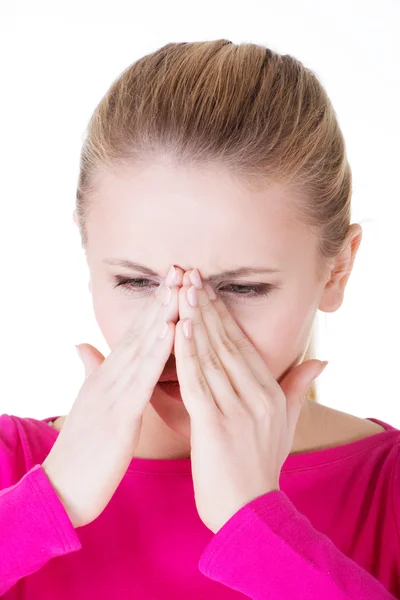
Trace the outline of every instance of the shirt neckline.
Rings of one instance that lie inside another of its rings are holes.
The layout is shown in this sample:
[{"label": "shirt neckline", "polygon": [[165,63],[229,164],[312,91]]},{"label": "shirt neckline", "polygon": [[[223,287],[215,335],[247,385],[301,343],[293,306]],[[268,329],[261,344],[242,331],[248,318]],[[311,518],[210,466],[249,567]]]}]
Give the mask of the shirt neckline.
[{"label": "shirt neckline", "polygon": [[[368,417],[367,420],[380,424],[385,430],[362,439],[336,446],[323,449],[289,455],[282,466],[281,473],[308,468],[340,460],[371,449],[374,447],[391,439],[400,433],[400,430],[385,422],[376,418]],[[159,459],[137,458],[132,459],[126,471],[135,472],[162,472],[191,473],[191,458],[171,459]],[[46,423],[56,420],[58,416],[44,418],[42,421]],[[54,432],[53,435],[57,437],[59,432],[49,425],[47,429]]]}]

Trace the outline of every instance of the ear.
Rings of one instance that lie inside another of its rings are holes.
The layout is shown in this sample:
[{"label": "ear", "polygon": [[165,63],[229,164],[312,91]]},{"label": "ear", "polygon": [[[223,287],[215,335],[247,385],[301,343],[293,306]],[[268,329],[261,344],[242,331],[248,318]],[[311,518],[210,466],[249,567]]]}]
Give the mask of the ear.
[{"label": "ear", "polygon": [[327,312],[334,312],[339,309],[343,302],[345,288],[353,268],[355,258],[362,239],[362,227],[358,224],[351,224],[349,230],[348,239],[343,251],[333,260],[330,277],[325,285],[318,308],[322,311]]},{"label": "ear", "polygon": [[79,227],[79,223],[77,214],[76,209],[73,212],[73,219],[76,225]]}]

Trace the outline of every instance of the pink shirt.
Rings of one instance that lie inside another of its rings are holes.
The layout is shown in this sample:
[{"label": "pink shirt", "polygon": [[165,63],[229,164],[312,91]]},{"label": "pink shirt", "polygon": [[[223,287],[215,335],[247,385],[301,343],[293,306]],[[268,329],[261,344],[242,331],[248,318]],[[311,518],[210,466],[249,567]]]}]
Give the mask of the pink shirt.
[{"label": "pink shirt", "polygon": [[279,490],[261,496],[242,507],[215,535],[201,522],[195,506],[190,459],[160,460],[134,458],[106,509],[94,522],[75,529],[41,466],[59,433],[46,423],[58,417],[39,420],[2,414],[0,420],[0,595],[7,600],[132,600],[238,600],[242,598],[284,600],[387,600],[400,597],[400,430],[377,419],[368,419],[383,425],[387,430],[361,440],[332,448],[288,456],[282,468]]}]

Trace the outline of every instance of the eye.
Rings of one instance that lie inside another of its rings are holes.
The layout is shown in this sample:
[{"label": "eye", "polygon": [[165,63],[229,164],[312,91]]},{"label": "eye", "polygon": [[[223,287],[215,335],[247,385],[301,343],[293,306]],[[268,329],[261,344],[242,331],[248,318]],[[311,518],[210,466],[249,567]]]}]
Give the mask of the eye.
[{"label": "eye", "polygon": [[[151,281],[147,279],[137,278],[133,279],[129,279],[121,276],[116,276],[114,281],[118,282],[112,288],[123,287],[124,291],[129,292],[129,295],[140,289],[146,289],[151,288]],[[153,286],[158,287],[154,282]]]},{"label": "eye", "polygon": [[232,290],[227,293],[239,298],[266,297],[274,288],[275,286],[271,284],[243,285],[235,284],[231,284],[223,287],[219,290],[222,294],[226,290]]},{"label": "eye", "polygon": [[[239,299],[266,297],[276,286],[269,284],[256,284],[247,285],[232,284],[224,286],[217,291],[223,295],[233,296]],[[158,287],[158,284],[150,281],[151,280],[139,278],[130,279],[120,276],[116,276],[115,279],[117,282],[114,288],[121,287],[130,294],[141,289],[145,289],[150,290],[151,288]]]}]

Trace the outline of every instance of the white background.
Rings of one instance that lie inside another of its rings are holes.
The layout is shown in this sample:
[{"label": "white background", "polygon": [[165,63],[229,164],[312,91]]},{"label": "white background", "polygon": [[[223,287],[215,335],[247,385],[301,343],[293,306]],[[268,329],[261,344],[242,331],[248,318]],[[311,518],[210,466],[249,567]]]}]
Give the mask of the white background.
[{"label": "white background", "polygon": [[399,45],[395,38],[400,24],[399,2],[391,1],[296,1],[196,2],[140,3],[129,1],[63,3],[57,2],[21,2],[0,0],[1,119],[0,320],[1,342],[1,380],[0,413],[37,418],[67,414],[83,382],[83,368],[73,345],[89,341],[107,356],[109,350],[95,320],[88,286],[89,274],[77,229],[72,222],[82,136],[92,111],[117,75],[132,62],[169,42],[226,38],[232,41],[262,43],[281,53],[294,55],[317,74],[333,102],[346,142],[354,183],[352,221],[362,224],[363,238],[341,308],[335,313],[318,313],[318,359],[331,361],[317,383],[320,403],[362,417],[377,417],[400,429],[399,358],[400,319],[399,182]]}]

